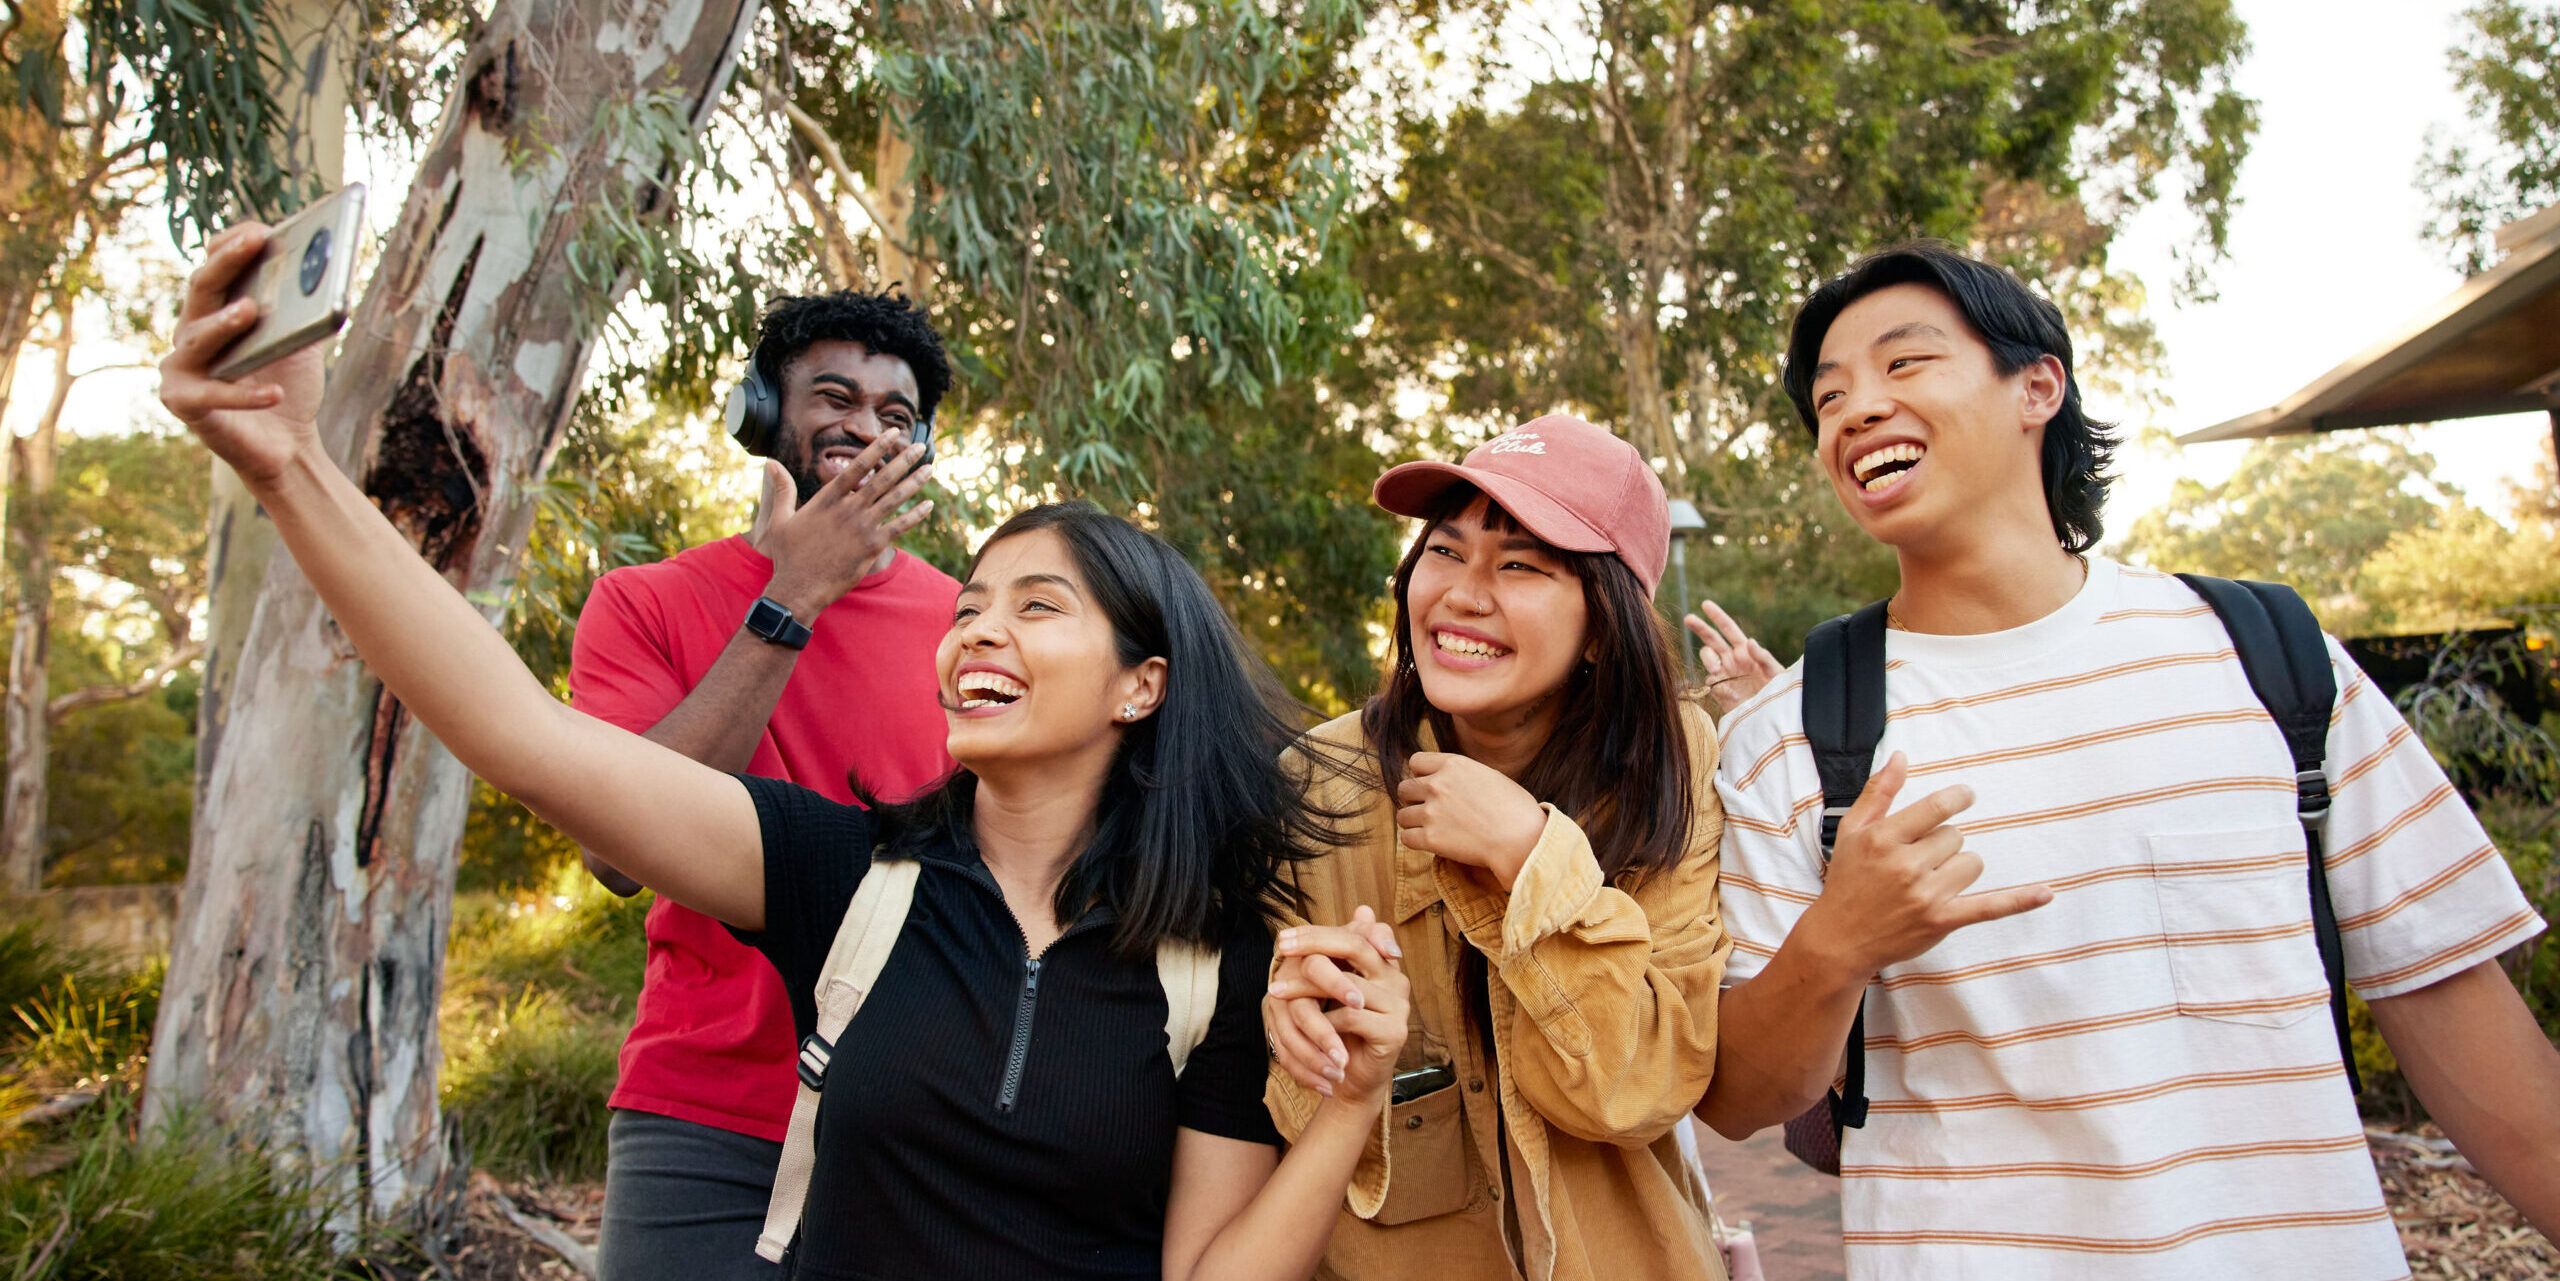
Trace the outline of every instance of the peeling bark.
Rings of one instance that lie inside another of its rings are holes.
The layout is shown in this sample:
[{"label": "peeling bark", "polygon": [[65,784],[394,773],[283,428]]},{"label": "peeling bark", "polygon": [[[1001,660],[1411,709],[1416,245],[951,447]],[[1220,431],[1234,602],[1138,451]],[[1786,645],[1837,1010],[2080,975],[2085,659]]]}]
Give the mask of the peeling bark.
[{"label": "peeling bark", "polygon": [[[438,1122],[436,1018],[457,848],[470,793],[469,776],[372,680],[288,558],[267,566],[200,787],[191,861],[151,1065],[150,1110],[199,1105],[263,1137],[346,1192],[362,1226],[431,1227],[460,1185]],[[455,95],[332,369],[319,429],[332,454],[451,583],[481,600],[500,600],[512,584],[540,484],[572,410],[594,337],[579,321],[601,310],[580,293],[566,256],[583,217],[603,202],[656,210],[660,158],[607,131],[599,104],[665,88],[682,95],[697,130],[724,87],[755,6],[742,0],[503,0],[468,53]]]},{"label": "peeling bark", "polygon": [[[201,813],[214,762],[219,757],[239,655],[276,541],[273,527],[227,464],[212,460],[208,526],[205,660],[198,705],[197,807]],[[269,0],[268,13],[289,50],[280,75],[270,86],[284,123],[274,142],[291,171],[324,192],[341,186],[348,117],[348,63],[357,46],[352,7],[339,0]],[[293,210],[260,208],[249,213],[273,221]]]}]

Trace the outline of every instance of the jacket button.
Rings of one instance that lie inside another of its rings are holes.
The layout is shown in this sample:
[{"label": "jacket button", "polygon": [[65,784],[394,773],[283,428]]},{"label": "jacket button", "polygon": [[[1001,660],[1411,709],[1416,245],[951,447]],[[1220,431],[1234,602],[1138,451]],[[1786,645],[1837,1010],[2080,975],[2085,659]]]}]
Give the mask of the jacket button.
[{"label": "jacket button", "polygon": [[1420,1114],[1407,1117],[1406,1126],[1407,1130],[1417,1130],[1423,1126],[1425,1120]]}]

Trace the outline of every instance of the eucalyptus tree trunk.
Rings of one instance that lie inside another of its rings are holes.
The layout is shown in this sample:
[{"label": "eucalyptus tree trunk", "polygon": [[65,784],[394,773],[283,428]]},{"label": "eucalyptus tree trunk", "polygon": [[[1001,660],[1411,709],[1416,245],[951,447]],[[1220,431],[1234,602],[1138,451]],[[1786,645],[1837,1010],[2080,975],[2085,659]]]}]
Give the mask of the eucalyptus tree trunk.
[{"label": "eucalyptus tree trunk", "polygon": [[[208,525],[205,659],[198,706],[197,802],[201,809],[228,717],[233,676],[276,540],[274,529],[228,464],[212,459]],[[348,103],[347,74],[356,47],[351,8],[339,0],[274,0],[269,12],[285,51],[280,75],[271,87],[284,124],[275,142],[293,171],[324,192],[342,186]],[[292,213],[291,209],[251,209],[253,215],[272,222]]]},{"label": "eucalyptus tree trunk", "polygon": [[75,335],[68,291],[58,294],[54,306],[59,331],[52,341],[53,385],[47,404],[32,434],[7,441],[14,482],[24,493],[7,528],[19,575],[19,600],[11,624],[5,708],[6,743],[5,810],[0,812],[0,895],[31,895],[41,890],[47,841],[49,742],[49,648],[52,595],[51,518],[61,416],[73,381],[69,366]]},{"label": "eucalyptus tree trunk", "polygon": [[[458,1167],[438,1127],[436,1011],[468,776],[368,674],[289,557],[269,564],[239,655],[196,815],[190,864],[150,1068],[150,1111],[198,1106],[267,1141],[350,1197],[341,1230],[432,1221],[450,1206]],[[517,568],[541,481],[571,413],[598,323],[629,282],[616,254],[645,251],[608,235],[666,214],[667,143],[693,137],[720,96],[755,8],[749,0],[501,0],[465,57],[452,99],[333,366],[319,424],[325,445],[426,559],[494,616]]]}]

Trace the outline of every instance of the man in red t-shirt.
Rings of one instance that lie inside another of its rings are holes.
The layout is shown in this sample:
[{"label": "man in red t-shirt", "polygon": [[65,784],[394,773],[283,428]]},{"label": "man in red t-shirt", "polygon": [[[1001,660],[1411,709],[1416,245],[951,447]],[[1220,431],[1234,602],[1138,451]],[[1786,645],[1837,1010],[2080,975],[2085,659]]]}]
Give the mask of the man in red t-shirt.
[{"label": "man in red t-shirt", "polygon": [[[791,781],[850,802],[855,779],[872,796],[903,800],[949,772],[933,654],[952,617],[957,583],[894,544],[931,506],[900,510],[930,474],[921,440],[951,379],[942,345],[920,312],[898,297],[842,292],[780,300],[767,311],[743,399],[762,397],[765,430],[740,432],[741,441],[768,451],[765,502],[752,531],[599,579],[575,630],[570,683],[576,707],[719,768]],[[796,1089],[791,1011],[775,970],[713,920],[661,898],[648,913],[646,977],[613,1096],[600,1266],[607,1281],[710,1281],[778,1275],[753,1253]],[[641,888],[588,852],[587,867],[619,895]]]}]

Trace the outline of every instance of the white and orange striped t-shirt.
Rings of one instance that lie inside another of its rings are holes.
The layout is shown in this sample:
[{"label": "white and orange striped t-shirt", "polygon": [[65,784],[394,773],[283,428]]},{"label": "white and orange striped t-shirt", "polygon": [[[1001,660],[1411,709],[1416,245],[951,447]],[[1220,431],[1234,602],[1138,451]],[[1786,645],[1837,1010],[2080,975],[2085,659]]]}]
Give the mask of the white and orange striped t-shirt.
[{"label": "white and orange striped t-shirt", "polygon": [[[2175,578],[2099,560],[2069,605],[2021,629],[1975,637],[1888,633],[1887,726],[1876,759],[1904,750],[1913,770],[1896,809],[1952,782],[1970,785],[1977,799],[1956,821],[1987,868],[1976,890],[2045,882],[2057,895],[2045,908],[1957,932],[1921,957],[1888,968],[1868,990],[1866,1060],[1871,1119],[1843,1136],[1843,1230],[1852,1278],[2404,1277],[2408,1272],[2344,1078],[2312,931],[2290,756],[2209,607]],[[2420,989],[2530,938],[2542,927],[2497,851],[2398,712],[2332,643],[2340,700],[2329,741],[2328,869],[2351,983],[2368,998]],[[1725,983],[1751,979],[1819,891],[1820,779],[1802,731],[1799,668],[1729,715],[1723,729],[1723,910],[1736,942]]]}]

